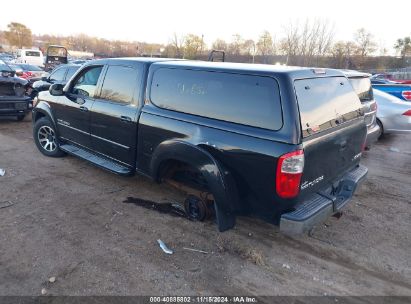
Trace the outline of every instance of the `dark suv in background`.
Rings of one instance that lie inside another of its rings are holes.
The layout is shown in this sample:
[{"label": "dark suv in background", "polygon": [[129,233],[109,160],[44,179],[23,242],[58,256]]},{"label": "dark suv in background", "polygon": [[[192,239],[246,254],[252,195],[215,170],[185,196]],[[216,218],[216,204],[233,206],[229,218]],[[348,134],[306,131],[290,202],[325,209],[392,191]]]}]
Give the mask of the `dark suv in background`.
[{"label": "dark suv in background", "polygon": [[15,72],[8,64],[1,60],[0,61],[0,116],[15,116],[19,121],[24,119],[25,116],[32,107],[32,102],[30,97],[26,95],[29,88],[29,82],[26,80],[15,76]]},{"label": "dark suv in background", "polygon": [[148,58],[122,58],[92,61],[82,66],[66,85],[53,84],[48,92],[39,93],[39,102],[33,111],[33,136],[38,149],[45,155],[55,157],[69,153],[110,171],[123,175],[139,173],[161,182],[174,186],[188,195],[183,205],[189,217],[202,221],[214,212],[220,232],[232,228],[237,215],[252,215],[280,225],[280,229],[289,233],[302,233],[341,210],[350,200],[358,185],[367,174],[367,169],[359,164],[367,130],[364,120],[363,107],[348,80],[341,72],[335,70],[282,67],[252,64],[217,63]]},{"label": "dark suv in background", "polygon": [[44,77],[40,80],[36,81],[32,84],[32,89],[31,96],[34,100],[35,103],[38,93],[42,91],[47,91],[51,85],[55,83],[64,84],[70,79],[81,66],[82,65],[76,64],[65,64],[58,66],[51,72],[49,76]]}]

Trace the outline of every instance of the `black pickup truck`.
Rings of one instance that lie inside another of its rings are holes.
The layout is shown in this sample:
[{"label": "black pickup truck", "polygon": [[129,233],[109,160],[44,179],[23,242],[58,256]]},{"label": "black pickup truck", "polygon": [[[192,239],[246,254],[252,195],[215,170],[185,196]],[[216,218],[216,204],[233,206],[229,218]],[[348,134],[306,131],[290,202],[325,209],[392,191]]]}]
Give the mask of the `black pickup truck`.
[{"label": "black pickup truck", "polygon": [[290,233],[303,233],[330,216],[338,213],[351,198],[358,185],[366,176],[368,170],[359,164],[367,132],[362,105],[347,78],[337,70],[282,67],[262,65],[219,63],[152,58],[125,58],[92,61],[83,66],[66,85],[53,84],[49,91],[39,93],[39,102],[33,111],[33,136],[38,149],[47,156],[61,156],[68,153],[89,161],[98,166],[122,175],[130,175],[136,172],[146,175],[158,182],[167,182],[188,194],[184,204],[187,214],[194,219],[203,220],[214,213],[220,232],[234,227],[236,215],[253,215],[280,226],[281,230]]}]

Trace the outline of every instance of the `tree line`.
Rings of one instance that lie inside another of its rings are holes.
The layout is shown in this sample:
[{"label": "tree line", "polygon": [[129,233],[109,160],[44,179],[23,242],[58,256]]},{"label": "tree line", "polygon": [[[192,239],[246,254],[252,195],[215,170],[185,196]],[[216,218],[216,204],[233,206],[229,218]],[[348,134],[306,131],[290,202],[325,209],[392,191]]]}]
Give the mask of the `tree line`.
[{"label": "tree line", "polygon": [[338,68],[373,69],[399,68],[411,65],[408,58],[411,54],[411,37],[399,38],[392,47],[397,56],[388,56],[389,50],[384,45],[378,44],[375,36],[363,27],[353,33],[353,38],[347,41],[335,40],[335,33],[334,26],[328,21],[317,19],[311,20],[307,19],[303,22],[291,22],[283,27],[277,35],[264,30],[256,40],[243,37],[240,33],[234,34],[230,40],[216,39],[210,47],[204,41],[204,36],[190,33],[185,35],[174,34],[167,44],[123,41],[103,39],[82,34],[68,36],[34,35],[29,28],[22,24],[13,22],[8,25],[6,31],[0,32],[0,44],[8,44],[18,48],[35,46],[45,49],[51,44],[63,45],[70,50],[92,52],[98,57],[141,56],[155,56],[191,59],[206,59],[211,49],[221,50],[226,52],[227,61],[273,64],[277,62],[288,65],[311,66],[322,66]]}]

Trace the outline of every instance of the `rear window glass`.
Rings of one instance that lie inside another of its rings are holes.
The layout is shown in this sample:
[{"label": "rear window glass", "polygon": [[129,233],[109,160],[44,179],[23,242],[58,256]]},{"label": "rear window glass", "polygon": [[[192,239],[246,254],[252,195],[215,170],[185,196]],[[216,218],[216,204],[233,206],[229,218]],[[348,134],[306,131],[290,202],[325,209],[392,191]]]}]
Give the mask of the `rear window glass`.
[{"label": "rear window glass", "polygon": [[42,71],[42,69],[36,66],[33,65],[23,64],[18,65],[25,71]]},{"label": "rear window glass", "polygon": [[36,57],[40,57],[40,52],[34,51],[25,51],[25,55],[27,56]]},{"label": "rear window glass", "polygon": [[362,102],[369,101],[373,100],[373,92],[371,82],[369,78],[349,78],[349,80],[355,91]]},{"label": "rear window glass", "polygon": [[61,47],[49,47],[47,50],[47,54],[48,56],[63,57],[67,57],[67,50],[65,48]]},{"label": "rear window glass", "polygon": [[319,78],[299,80],[295,81],[295,88],[299,106],[303,136],[306,137],[315,133],[335,127],[340,124],[356,118],[362,115],[362,106],[357,95],[348,81],[345,77],[330,77],[328,78]]},{"label": "rear window glass", "polygon": [[167,109],[205,117],[272,130],[279,130],[282,125],[282,114],[278,84],[275,80],[269,77],[216,72],[164,68],[157,70],[154,74],[151,89],[151,100],[155,105]]}]

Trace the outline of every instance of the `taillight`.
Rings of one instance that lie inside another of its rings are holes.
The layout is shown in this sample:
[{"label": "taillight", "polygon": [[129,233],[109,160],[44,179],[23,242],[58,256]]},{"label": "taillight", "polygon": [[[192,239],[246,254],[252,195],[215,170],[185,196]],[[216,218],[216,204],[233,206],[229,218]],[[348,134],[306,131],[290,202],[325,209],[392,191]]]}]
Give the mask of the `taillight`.
[{"label": "taillight", "polygon": [[411,110],[408,110],[401,115],[410,116],[411,116]]},{"label": "taillight", "polygon": [[32,77],[33,75],[34,74],[28,71],[26,73],[25,71],[21,77],[25,79],[28,79]]},{"label": "taillight", "polygon": [[411,100],[411,91],[402,91],[402,95],[405,100]]},{"label": "taillight", "polygon": [[276,184],[276,191],[279,196],[283,198],[292,198],[298,195],[300,188],[300,182],[304,167],[304,154],[303,150],[299,150],[282,155],[279,159],[277,165]]}]

